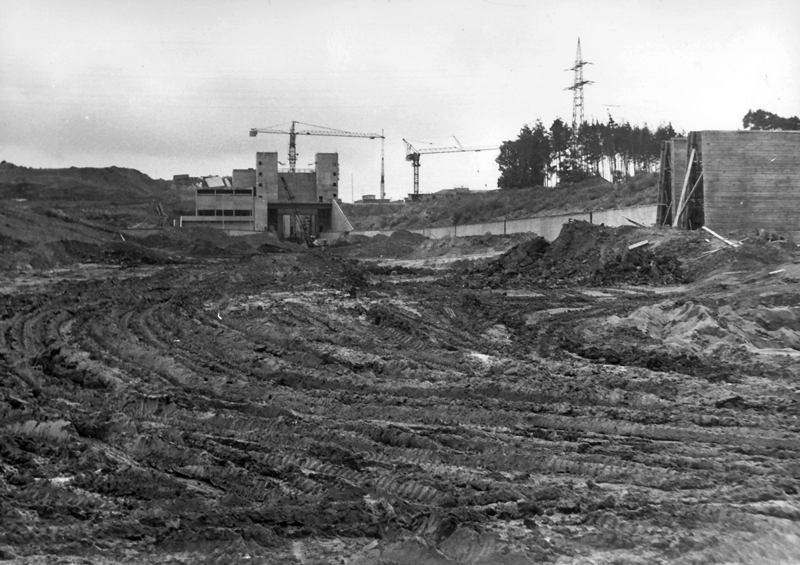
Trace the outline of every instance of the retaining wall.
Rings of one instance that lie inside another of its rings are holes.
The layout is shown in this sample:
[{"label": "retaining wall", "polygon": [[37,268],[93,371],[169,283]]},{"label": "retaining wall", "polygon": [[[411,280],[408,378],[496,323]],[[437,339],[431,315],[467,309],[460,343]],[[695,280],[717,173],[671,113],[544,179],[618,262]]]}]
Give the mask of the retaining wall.
[{"label": "retaining wall", "polygon": [[[645,225],[653,225],[656,221],[657,205],[648,205],[601,211],[536,217],[521,219],[463,225],[407,230],[413,233],[418,233],[433,239],[438,239],[459,236],[470,236],[490,234],[495,235],[502,235],[516,233],[535,233],[550,241],[558,237],[562,226],[569,221],[586,221],[597,224],[603,224],[613,227],[624,225],[631,225],[625,217]],[[349,232],[354,235],[362,235],[372,237],[379,234],[389,236],[397,230],[366,230]]]}]

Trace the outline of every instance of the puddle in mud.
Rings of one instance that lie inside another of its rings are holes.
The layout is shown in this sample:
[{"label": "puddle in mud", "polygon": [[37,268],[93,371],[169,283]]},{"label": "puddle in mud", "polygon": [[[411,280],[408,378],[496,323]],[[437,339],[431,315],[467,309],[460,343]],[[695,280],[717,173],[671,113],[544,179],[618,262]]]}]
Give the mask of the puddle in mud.
[{"label": "puddle in mud", "polygon": [[614,298],[614,295],[606,292],[595,290],[581,290],[581,294],[592,297],[601,298]]},{"label": "puddle in mud", "polygon": [[584,307],[563,307],[544,310],[539,311],[529,314],[525,317],[525,321],[526,325],[530,325],[545,318],[564,313],[574,311],[579,311],[588,309],[588,306]]},{"label": "puddle in mud", "polygon": [[508,297],[521,298],[536,298],[546,296],[542,293],[531,291],[526,290],[502,289],[494,289],[490,292],[503,294]]}]

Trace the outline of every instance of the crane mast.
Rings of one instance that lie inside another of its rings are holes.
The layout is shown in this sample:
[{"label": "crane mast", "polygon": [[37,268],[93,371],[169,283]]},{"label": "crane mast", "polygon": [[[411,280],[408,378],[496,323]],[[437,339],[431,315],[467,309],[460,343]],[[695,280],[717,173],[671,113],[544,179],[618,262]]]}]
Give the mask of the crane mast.
[{"label": "crane mast", "polygon": [[[289,130],[281,129],[276,126],[265,128],[251,128],[249,134],[253,138],[260,133],[281,134],[289,135],[289,172],[293,173],[296,172],[297,151],[296,150],[296,138],[298,135],[321,136],[352,137],[375,139],[384,139],[383,133],[379,134],[373,133],[362,133],[339,130],[317,126],[296,121],[292,121]],[[299,130],[295,127],[298,124],[320,129],[303,129]]]},{"label": "crane mast", "polygon": [[302,239],[305,244],[309,246],[313,245],[313,239],[308,231],[306,224],[301,218],[294,196],[289,187],[284,177],[282,175],[280,179],[286,191],[289,200],[293,208],[293,214],[292,219],[295,223],[296,227],[300,230]]},{"label": "crane mast", "polygon": [[464,152],[474,152],[499,149],[499,146],[489,146],[464,148],[455,136],[454,138],[458,146],[416,149],[409,140],[403,139],[406,145],[406,160],[412,162],[413,172],[413,195],[419,195],[419,178],[420,156],[424,154],[451,153]]},{"label": "crane mast", "polygon": [[383,136],[383,130],[382,128],[381,147],[381,166],[380,189],[380,199],[383,200],[385,199],[385,185],[384,162],[384,149],[385,139]]}]

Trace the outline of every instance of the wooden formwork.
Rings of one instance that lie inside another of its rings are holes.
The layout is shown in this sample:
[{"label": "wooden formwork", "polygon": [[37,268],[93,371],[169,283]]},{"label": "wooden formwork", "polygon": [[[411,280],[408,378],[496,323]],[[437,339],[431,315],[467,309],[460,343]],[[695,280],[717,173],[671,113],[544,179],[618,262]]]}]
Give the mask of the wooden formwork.
[{"label": "wooden formwork", "polygon": [[[659,187],[659,204],[662,197],[672,205],[669,217],[664,213],[662,223],[668,222],[685,229],[696,229],[704,225],[718,231],[731,231],[764,229],[786,232],[800,232],[800,132],[790,131],[694,131],[681,143],[678,137],[668,143],[672,145],[662,151],[662,166],[670,169],[662,171]],[[666,195],[668,180],[672,185],[671,196]],[[684,158],[682,164],[677,161],[680,155]],[[684,143],[685,151],[678,148]]]}]

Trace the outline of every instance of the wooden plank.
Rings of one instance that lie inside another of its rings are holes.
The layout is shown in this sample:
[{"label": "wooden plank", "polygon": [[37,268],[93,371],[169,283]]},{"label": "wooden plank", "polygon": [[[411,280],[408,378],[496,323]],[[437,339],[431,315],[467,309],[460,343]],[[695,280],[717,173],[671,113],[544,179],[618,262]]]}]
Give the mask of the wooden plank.
[{"label": "wooden plank", "polygon": [[644,224],[640,223],[629,218],[625,216],[620,214],[620,216],[629,222],[639,227],[646,227]]},{"label": "wooden plank", "polygon": [[648,240],[644,240],[639,242],[632,244],[628,246],[628,250],[633,250],[644,246],[648,244],[649,242]]},{"label": "wooden plank", "polygon": [[682,214],[685,208],[698,186],[700,181],[703,177],[703,172],[701,172],[696,181],[693,187],[683,203],[683,205],[677,212],[678,218]]},{"label": "wooden plank", "polygon": [[702,226],[702,229],[709,233],[716,238],[720,240],[733,247],[738,247],[738,244],[721,236],[709,228],[705,226]]},{"label": "wooden plank", "polygon": [[[679,200],[678,209],[682,209],[685,205],[684,203],[685,199],[685,195],[690,176],[696,150],[695,148],[692,148],[687,164],[685,177]],[[676,214],[673,223],[673,227],[677,227],[680,219],[680,214]]]},{"label": "wooden plank", "polygon": [[672,207],[672,189],[671,182],[667,186],[667,182],[671,180],[672,175],[670,158],[672,141],[661,141],[660,164],[658,187],[658,196],[657,225],[665,225],[669,219],[669,212]]}]

